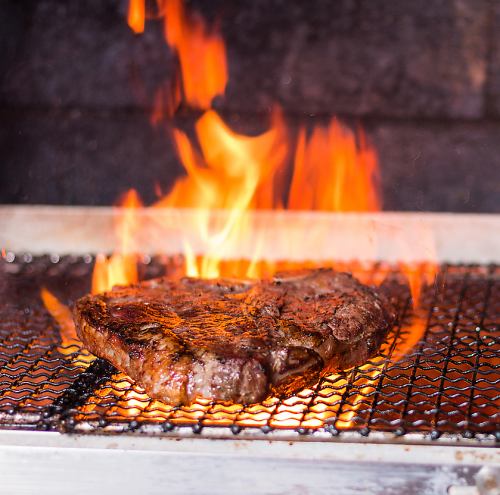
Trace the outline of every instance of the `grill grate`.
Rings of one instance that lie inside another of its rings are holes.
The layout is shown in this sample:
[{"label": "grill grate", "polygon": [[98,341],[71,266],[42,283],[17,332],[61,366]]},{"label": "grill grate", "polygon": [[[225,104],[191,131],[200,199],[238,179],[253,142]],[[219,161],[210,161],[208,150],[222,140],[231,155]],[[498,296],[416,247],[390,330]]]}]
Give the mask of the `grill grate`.
[{"label": "grill grate", "polygon": [[[172,407],[150,398],[124,375],[102,360],[94,358],[77,346],[62,346],[58,325],[44,308],[40,298],[40,287],[46,287],[64,303],[70,305],[78,297],[88,291],[93,260],[92,256],[78,257],[48,257],[14,256],[9,254],[0,264],[0,427],[103,433],[136,431],[150,434],[177,435],[195,434],[225,436],[237,434],[251,436],[308,434],[324,439],[362,437],[393,439],[399,436],[423,441],[445,439],[490,443],[499,439],[498,410],[500,371],[498,323],[500,316],[500,266],[445,265],[441,267],[435,283],[423,289],[420,309],[412,310],[404,276],[394,265],[354,263],[339,267],[351,271],[366,283],[385,283],[396,299],[400,318],[379,355],[361,367],[323,379],[314,390],[305,390],[286,400],[271,399],[259,404],[248,406],[200,400],[188,407]],[[143,278],[160,275],[178,267],[178,260],[156,259],[145,261],[140,267]]]}]

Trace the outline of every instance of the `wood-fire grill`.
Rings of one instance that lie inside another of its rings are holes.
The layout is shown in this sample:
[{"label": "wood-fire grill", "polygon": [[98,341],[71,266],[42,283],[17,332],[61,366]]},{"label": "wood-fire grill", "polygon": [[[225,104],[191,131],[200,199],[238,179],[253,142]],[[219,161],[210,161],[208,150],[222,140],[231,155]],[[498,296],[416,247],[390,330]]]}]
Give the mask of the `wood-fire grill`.
[{"label": "wood-fire grill", "polygon": [[[420,307],[413,311],[409,291],[399,264],[390,261],[336,262],[335,266],[352,272],[366,283],[385,283],[397,301],[399,318],[379,356],[350,371],[324,378],[316,387],[285,400],[273,398],[257,405],[247,406],[199,400],[189,407],[172,407],[147,397],[139,387],[104,361],[95,358],[77,345],[62,345],[60,327],[41,302],[40,290],[47,287],[66,306],[89,290],[94,254],[68,256],[6,251],[0,263],[0,430],[0,460],[11,469],[0,474],[0,483],[19,487],[7,493],[31,493],[23,487],[23,461],[40,467],[30,478],[38,484],[47,470],[59,473],[59,482],[69,480],[73,462],[90,470],[97,487],[103,463],[117,472],[142,468],[147,472],[153,464],[140,464],[147,459],[155,465],[156,481],[146,493],[160,493],[168,485],[171,493],[228,493],[241,483],[253,483],[252,493],[331,493],[332,486],[349,493],[412,493],[494,493],[496,444],[500,438],[499,421],[500,343],[499,335],[500,299],[500,266],[496,264],[440,263],[434,283],[423,286]],[[139,268],[143,279],[179,270],[179,257],[145,257]],[[134,483],[126,474],[117,483],[125,493],[134,492]],[[415,264],[412,269],[426,272],[427,264]],[[50,481],[50,493],[59,493],[57,483]],[[201,478],[187,466],[201,469]]]}]

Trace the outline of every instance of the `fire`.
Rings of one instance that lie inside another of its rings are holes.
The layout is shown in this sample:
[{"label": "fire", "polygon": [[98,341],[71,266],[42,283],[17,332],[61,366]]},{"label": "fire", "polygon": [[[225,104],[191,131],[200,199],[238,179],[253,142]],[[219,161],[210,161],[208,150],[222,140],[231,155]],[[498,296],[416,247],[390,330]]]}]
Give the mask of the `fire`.
[{"label": "fire", "polygon": [[[381,202],[378,193],[378,168],[376,152],[367,142],[362,132],[356,133],[335,119],[325,125],[318,125],[308,131],[302,127],[296,136],[288,129],[285,118],[279,108],[275,107],[268,130],[256,136],[249,136],[235,132],[211,106],[214,97],[224,94],[228,76],[225,45],[216,27],[208,27],[199,13],[188,11],[181,0],[157,0],[159,14],[163,19],[166,42],[178,56],[181,78],[171,90],[179,91],[189,106],[205,110],[194,125],[195,138],[172,125],[172,102],[177,101],[179,94],[169,94],[165,87],[156,93],[151,122],[159,126],[166,117],[181,162],[187,174],[177,180],[170,192],[156,203],[155,207],[190,208],[195,209],[197,233],[203,247],[203,255],[198,254],[188,239],[183,240],[187,275],[211,278],[223,275],[256,277],[263,276],[262,266],[259,262],[261,239],[255,239],[255,255],[249,262],[233,265],[225,271],[224,257],[235,241],[249,225],[249,209],[280,209],[338,211],[372,211],[380,209]],[[107,267],[107,273],[122,272],[112,283],[123,283],[135,280],[135,276],[119,266],[126,261],[115,255],[109,262],[99,258],[96,267],[94,291],[104,290],[112,285],[103,274],[102,264]],[[143,21],[143,4],[133,0],[129,3],[129,23],[134,30],[136,25],[130,22],[133,13]],[[219,209],[227,212],[223,219],[212,214]]]},{"label": "fire", "polygon": [[186,208],[241,210],[247,210],[252,206],[259,203],[258,187],[271,177],[283,161],[286,151],[284,144],[284,126],[279,114],[274,118],[271,129],[255,137],[240,135],[233,131],[229,127],[215,111],[209,109],[196,123],[195,129],[200,151],[196,149],[185,133],[179,130],[174,130],[174,137],[180,159],[187,173],[186,177],[179,178],[170,193],[156,204],[159,206],[172,206]]},{"label": "fire", "polygon": [[[382,208],[378,188],[379,173],[376,153],[361,131],[357,134],[334,118],[328,125],[317,125],[308,132],[302,126],[294,139],[281,113],[276,108],[269,130],[257,136],[249,137],[233,131],[215,110],[210,109],[213,98],[224,93],[228,77],[226,50],[222,37],[215,26],[209,27],[198,13],[188,11],[181,0],[157,0],[159,15],[163,19],[166,42],[178,56],[181,78],[173,92],[180,91],[188,105],[206,110],[196,123],[194,141],[184,131],[174,128],[172,134],[180,160],[187,175],[178,179],[171,191],[154,205],[178,208],[194,208],[197,212],[199,236],[205,248],[201,260],[188,240],[184,242],[187,274],[202,277],[216,277],[224,274],[221,269],[225,249],[248,225],[248,210],[253,208],[336,211],[375,211]],[[94,292],[108,289],[114,284],[130,283],[137,279],[133,255],[123,248],[109,260],[98,257],[93,287]],[[151,121],[156,125],[171,114],[168,110],[179,95],[169,95],[168,88],[162,88],[156,95]],[[421,285],[432,280],[435,272],[416,273],[412,266],[400,265],[408,280],[415,305],[419,302]],[[143,31],[145,19],[144,0],[129,0],[128,23],[135,32]],[[243,271],[234,275],[258,277],[263,275],[258,262],[260,239],[255,239],[255,257],[242,267]],[[221,209],[229,211],[224,222],[214,222],[212,212]],[[133,211],[124,225],[133,224]],[[293,166],[288,163],[293,156]]]},{"label": "fire", "polygon": [[83,346],[77,335],[71,311],[67,306],[62,303],[46,288],[41,288],[40,295],[43,303],[46,308],[58,325],[61,341],[57,349],[62,354],[81,366],[87,366],[96,358],[81,347]]},{"label": "fire", "polygon": [[198,13],[186,11],[182,0],[157,0],[160,13],[163,17],[164,21],[165,39],[169,46],[178,54],[184,98],[191,107],[203,109],[209,109],[213,98],[224,93],[228,78],[225,45],[221,36],[216,29],[210,29]]},{"label": "fire", "polygon": [[49,291],[45,288],[42,288],[40,294],[43,302],[46,308],[59,325],[61,340],[61,346],[65,347],[68,346],[78,344],[79,342],[75,329],[71,312],[67,306],[63,304]]},{"label": "fire", "polygon": [[401,263],[399,267],[401,271],[406,277],[412,298],[412,305],[417,308],[420,304],[420,302],[422,287],[434,283],[438,270],[438,263],[430,262],[425,264],[417,263],[407,264]]},{"label": "fire", "polygon": [[126,285],[134,283],[138,281],[136,258],[134,255],[126,255],[119,253],[115,253],[108,259],[104,254],[97,254],[92,279],[92,293],[96,294],[110,290],[117,285]]},{"label": "fire", "polygon": [[[207,249],[199,267],[195,254],[187,242],[185,249],[188,275],[212,278],[220,275],[220,263],[224,256],[224,251],[237,237],[248,221],[247,214],[252,206],[272,206],[273,198],[265,193],[276,172],[282,164],[286,154],[286,148],[283,144],[284,125],[277,113],[271,129],[255,137],[239,135],[230,129],[215,111],[207,111],[197,122],[195,128],[200,150],[196,149],[185,133],[179,130],[174,130],[174,137],[180,158],[188,175],[178,180],[169,194],[155,204],[160,207],[195,208],[199,235]],[[221,209],[227,210],[228,214],[223,221],[214,222],[212,211]]]},{"label": "fire", "polygon": [[428,226],[420,225],[416,230],[416,236],[414,246],[402,245],[400,239],[396,237],[395,242],[399,242],[401,246],[400,249],[401,257],[404,261],[404,256],[411,253],[414,260],[417,254],[423,259],[428,260],[425,262],[417,263],[414,261],[410,263],[401,262],[399,265],[400,271],[406,276],[412,298],[412,304],[415,309],[420,305],[421,290],[423,286],[434,284],[438,269],[438,264],[433,261],[437,259],[437,249],[433,233]]},{"label": "fire", "polygon": [[[175,129],[173,133],[179,156],[187,174],[176,182],[170,193],[159,201],[156,206],[183,208],[193,208],[197,211],[198,229],[205,251],[199,264],[190,245],[186,244],[187,271],[188,275],[210,278],[228,274],[221,271],[224,253],[248,225],[248,210],[253,209],[277,209],[281,208],[332,211],[370,211],[379,209],[380,201],[377,191],[377,161],[375,151],[350,130],[334,119],[328,127],[316,127],[308,140],[304,130],[300,131],[297,142],[292,141],[280,110],[275,110],[269,130],[255,137],[240,135],[231,130],[216,112],[209,110],[202,115],[195,125],[198,148],[193,144],[184,132]],[[258,269],[260,239],[255,239],[255,257],[242,273],[229,273],[238,276],[257,277],[262,275]],[[212,212],[219,209],[228,210],[225,223],[214,226]],[[295,147],[293,170],[288,170],[286,161]],[[285,179],[291,175],[288,184]]]},{"label": "fire", "polygon": [[315,127],[307,140],[304,128],[300,129],[295,154],[295,165],[288,205],[290,209],[334,211],[375,211],[380,209],[380,200],[377,187],[378,179],[377,157],[374,149],[367,145],[364,135],[360,134],[358,143],[353,132],[342,125],[334,117],[327,128]]},{"label": "fire", "polygon": [[125,285],[138,282],[137,263],[137,251],[135,248],[135,237],[139,227],[139,222],[136,211],[142,204],[136,191],[131,189],[124,197],[121,203],[122,207],[117,218],[116,231],[120,244],[120,249],[108,259],[103,254],[97,255],[92,278],[92,293],[97,293],[104,292],[111,289],[116,285]]},{"label": "fire", "polygon": [[128,24],[133,31],[137,34],[144,32],[145,22],[145,0],[130,0],[127,19]]}]

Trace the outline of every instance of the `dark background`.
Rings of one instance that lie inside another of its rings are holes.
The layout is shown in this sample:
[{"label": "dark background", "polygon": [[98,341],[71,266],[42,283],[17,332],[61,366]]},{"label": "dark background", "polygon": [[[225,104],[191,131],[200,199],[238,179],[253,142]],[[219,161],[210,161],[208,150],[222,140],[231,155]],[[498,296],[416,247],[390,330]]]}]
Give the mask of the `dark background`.
[{"label": "dark background", "polygon": [[[217,100],[217,108],[241,131],[263,127],[273,102],[281,103],[292,123],[311,122],[337,114],[352,124],[362,123],[380,155],[385,210],[500,212],[500,2],[493,0],[352,0],[320,1],[255,0],[188,2],[191,7],[202,11],[207,19],[219,21],[228,50],[230,79],[225,98]],[[166,133],[152,128],[149,122],[153,90],[171,77],[176,64],[163,40],[160,23],[148,22],[145,35],[135,36],[125,23],[128,0],[0,0],[0,203],[112,204],[125,189],[135,186],[147,202],[154,200],[155,181],[166,191],[181,170]],[[193,118],[184,112],[179,120]]]}]

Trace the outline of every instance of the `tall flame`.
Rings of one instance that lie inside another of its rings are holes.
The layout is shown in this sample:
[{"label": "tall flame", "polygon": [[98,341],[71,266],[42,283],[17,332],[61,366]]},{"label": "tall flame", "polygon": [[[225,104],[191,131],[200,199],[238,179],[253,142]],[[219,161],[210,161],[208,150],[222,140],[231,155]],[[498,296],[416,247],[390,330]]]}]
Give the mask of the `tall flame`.
[{"label": "tall flame", "polygon": [[[159,14],[163,19],[165,40],[178,56],[181,77],[178,85],[160,89],[155,96],[152,124],[159,125],[166,116],[171,117],[171,110],[182,95],[189,106],[206,110],[195,124],[195,141],[186,132],[174,128],[172,134],[179,158],[187,174],[178,179],[169,193],[156,203],[158,207],[191,208],[196,209],[198,235],[205,248],[201,260],[188,240],[183,240],[187,275],[209,278],[225,275],[222,260],[226,251],[248,225],[248,210],[258,208],[267,209],[286,208],[297,210],[350,211],[376,211],[382,207],[378,191],[379,173],[376,153],[361,131],[357,134],[334,118],[325,125],[317,125],[308,131],[302,126],[294,139],[287,128],[284,117],[276,106],[269,130],[259,135],[251,137],[237,133],[210,107],[215,96],[224,94],[228,76],[225,44],[215,26],[209,27],[198,13],[187,11],[182,0],[157,0]],[[121,221],[121,249],[107,261],[102,255],[97,258],[93,291],[108,290],[112,285],[134,282],[137,278],[134,254],[126,246],[130,243],[131,233],[135,231],[134,208]],[[412,293],[414,305],[418,304],[422,284],[432,280],[436,271],[435,265],[423,272],[403,263],[400,267],[406,276]],[[255,258],[232,269],[230,275],[258,277],[263,275],[263,265],[258,262],[261,239],[255,239]],[[144,0],[129,0],[128,23],[135,32],[143,30],[145,15]],[[224,220],[214,221],[212,212],[219,209],[228,210]],[[267,264],[266,273],[272,268]]]},{"label": "tall flame", "polygon": [[109,290],[116,285],[125,285],[138,282],[137,263],[137,251],[135,245],[136,234],[140,226],[136,211],[142,204],[140,198],[135,190],[130,190],[125,195],[121,203],[123,208],[117,216],[116,232],[120,243],[120,249],[116,252],[108,259],[102,254],[97,255],[92,278],[92,293],[99,293]]},{"label": "tall flame", "polygon": [[145,24],[145,0],[130,0],[127,18],[127,22],[131,29],[137,34],[144,32]]},{"label": "tall flame", "polygon": [[[182,207],[197,208],[197,221],[200,237],[206,248],[205,255],[199,267],[190,246],[186,244],[187,271],[188,275],[209,278],[220,276],[219,264],[225,250],[235,241],[248,220],[247,213],[252,205],[257,205],[264,200],[263,195],[259,193],[261,187],[273,179],[275,173],[283,163],[287,151],[284,145],[284,127],[280,115],[276,114],[271,129],[255,137],[239,135],[230,129],[216,112],[209,110],[197,121],[195,129],[200,150],[196,149],[185,133],[179,130],[173,131],[178,152],[187,174],[176,182],[171,192],[159,201],[155,206]],[[228,214],[222,222],[214,223],[211,212],[219,209],[227,210]],[[272,203],[261,205],[272,207]]]},{"label": "tall flame", "polygon": [[[269,130],[257,136],[251,137],[237,133],[210,107],[215,96],[224,94],[228,76],[225,45],[216,27],[209,28],[198,13],[187,11],[182,0],[156,0],[160,15],[163,19],[166,42],[178,55],[181,77],[177,85],[157,91],[151,122],[156,125],[172,115],[171,111],[182,95],[190,106],[206,110],[195,124],[195,141],[185,132],[174,128],[172,134],[179,158],[187,175],[178,179],[169,193],[155,204],[160,207],[191,208],[196,209],[198,235],[205,249],[201,258],[187,239],[183,242],[187,275],[210,278],[222,275],[258,277],[273,271],[273,264],[259,262],[261,239],[255,239],[254,257],[246,263],[233,264],[228,271],[228,262],[222,262],[226,251],[248,225],[250,208],[268,209],[287,208],[295,210],[350,211],[377,211],[382,207],[378,191],[379,173],[376,153],[361,131],[357,134],[334,118],[325,125],[317,125],[308,131],[302,126],[295,137],[287,128],[283,115],[276,106]],[[109,260],[101,256],[97,259],[94,291],[103,290],[116,283],[134,282],[137,277],[132,257],[123,255],[123,248]],[[402,263],[400,267],[410,286],[414,306],[418,306],[422,284],[433,282],[437,269],[436,264],[430,263],[424,271],[414,265]],[[128,22],[134,32],[139,32],[143,25],[145,15],[144,0],[130,0]],[[430,259],[434,259],[433,238],[423,232],[418,241]],[[212,212],[221,209],[229,211],[223,220],[214,221]],[[124,225],[133,225],[133,210],[125,218]],[[403,252],[415,247],[402,246]]]},{"label": "tall flame", "polygon": [[221,36],[216,29],[210,29],[204,22],[202,17],[195,12],[187,12],[182,0],[157,0],[160,11],[164,17],[165,39],[178,55],[185,101],[192,107],[208,110],[214,97],[224,93],[228,78],[225,45]]},{"label": "tall flame", "polygon": [[374,149],[367,145],[363,134],[359,135],[359,144],[353,132],[341,124],[334,117],[327,128],[315,127],[307,140],[304,128],[300,128],[295,155],[295,168],[291,185],[288,205],[290,209],[299,209],[333,211],[373,211],[381,209],[377,190],[378,174],[377,158]]}]

